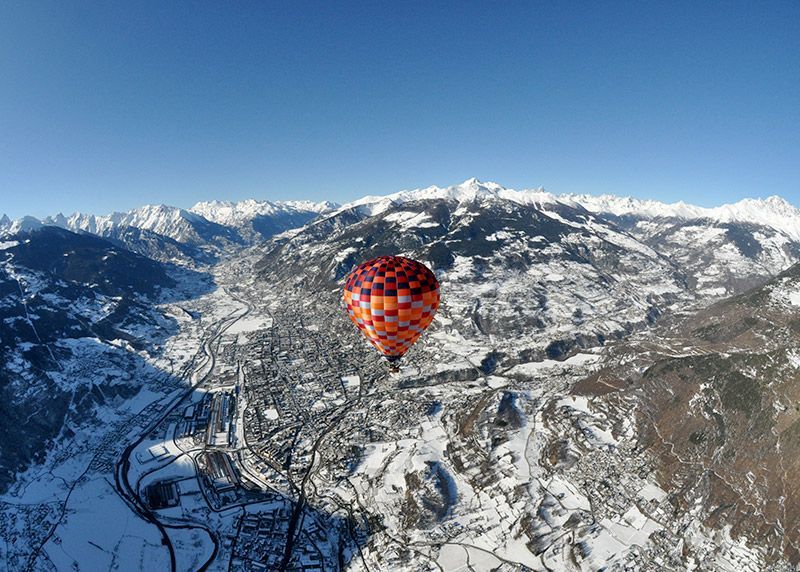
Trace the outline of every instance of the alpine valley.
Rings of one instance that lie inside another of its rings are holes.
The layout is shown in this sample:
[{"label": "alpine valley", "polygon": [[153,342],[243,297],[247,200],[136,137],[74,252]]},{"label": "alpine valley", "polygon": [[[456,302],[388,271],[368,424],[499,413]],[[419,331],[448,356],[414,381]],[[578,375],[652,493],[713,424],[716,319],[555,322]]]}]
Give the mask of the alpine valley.
[{"label": "alpine valley", "polygon": [[[348,204],[256,201],[199,203],[188,210],[157,204],[122,213],[0,220],[0,569],[19,571],[288,570],[414,571],[795,570],[800,562],[800,263],[800,211],[777,196],[709,208],[611,196],[553,195],[540,189],[517,191],[471,179],[460,184],[366,197]],[[349,321],[340,295],[345,277],[356,264],[387,253],[408,256],[429,266],[440,281],[442,304],[432,326],[394,370],[364,341]]]}]

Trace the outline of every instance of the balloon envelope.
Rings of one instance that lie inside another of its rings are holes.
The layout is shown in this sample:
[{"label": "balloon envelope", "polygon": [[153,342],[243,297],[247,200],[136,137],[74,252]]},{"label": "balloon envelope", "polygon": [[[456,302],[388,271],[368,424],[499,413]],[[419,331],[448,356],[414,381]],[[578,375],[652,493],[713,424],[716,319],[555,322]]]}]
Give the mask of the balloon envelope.
[{"label": "balloon envelope", "polygon": [[390,361],[398,359],[413,345],[432,321],[440,301],[438,282],[431,270],[419,262],[399,256],[383,256],[364,262],[353,270],[345,281],[344,298],[350,318],[373,345]]}]

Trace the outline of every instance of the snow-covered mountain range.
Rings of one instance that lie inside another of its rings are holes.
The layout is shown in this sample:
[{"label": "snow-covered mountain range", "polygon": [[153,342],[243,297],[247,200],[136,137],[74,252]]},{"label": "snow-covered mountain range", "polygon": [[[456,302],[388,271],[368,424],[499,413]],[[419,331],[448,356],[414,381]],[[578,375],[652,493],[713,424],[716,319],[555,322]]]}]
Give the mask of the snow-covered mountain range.
[{"label": "snow-covered mountain range", "polygon": [[270,215],[274,216],[293,211],[300,213],[310,213],[321,214],[334,209],[339,205],[329,202],[293,201],[273,202],[248,199],[236,202],[228,201],[209,201],[196,203],[189,211],[204,217],[210,221],[229,226],[240,226],[260,216]]},{"label": "snow-covered mountain range", "polygon": [[800,238],[800,210],[779,196],[770,196],[764,199],[746,198],[734,203],[709,208],[692,205],[684,202],[668,203],[608,195],[561,195],[560,200],[572,200],[592,212],[652,219],[667,218],[686,220],[706,219],[721,223],[742,222],[757,224],[773,228],[783,232],[795,239]]},{"label": "snow-covered mountain range", "polygon": [[299,227],[319,215],[330,211],[339,206],[332,202],[290,201],[276,202],[251,200],[237,202],[221,201],[199,202],[190,209],[191,212],[217,224],[236,229],[242,238],[248,241],[267,238],[289,229]]},{"label": "snow-covered mountain range", "polygon": [[508,189],[494,182],[482,182],[474,177],[459,184],[447,187],[432,186],[413,190],[406,190],[383,196],[367,196],[343,205],[340,210],[356,208],[366,209],[372,214],[376,214],[391,205],[422,200],[443,199],[467,202],[478,200],[505,200],[524,205],[542,205],[563,204],[574,207],[579,206],[590,212],[618,217],[629,216],[639,219],[709,220],[719,223],[750,223],[768,227],[786,234],[796,240],[800,240],[800,210],[781,197],[773,196],[763,199],[746,198],[734,203],[709,208],[692,205],[684,202],[666,203],[652,200],[612,195],[566,194],[559,195],[547,192],[542,188],[519,190]]},{"label": "snow-covered mountain range", "polygon": [[[608,236],[612,234],[643,252],[658,253],[660,263],[668,261],[697,295],[719,296],[759,284],[800,259],[800,210],[778,197],[745,200],[709,209],[683,203],[670,204],[627,197],[580,195],[557,195],[538,189],[518,191],[473,178],[449,187],[434,186],[381,196],[367,196],[340,206],[330,202],[290,201],[276,202],[252,200],[199,202],[189,210],[163,205],[150,205],[122,213],[99,215],[77,213],[67,216],[59,214],[40,220],[28,216],[14,221],[0,217],[0,233],[11,234],[51,225],[105,237],[133,251],[159,260],[193,265],[212,263],[225,249],[245,247],[278,236],[282,239],[313,223],[319,229],[334,225],[341,229],[355,222],[369,219],[418,236],[424,242],[438,223],[418,210],[435,203],[448,204],[452,215],[462,213],[468,205],[479,210],[508,209],[518,211],[519,220],[533,233],[527,238],[534,239],[537,217]],[[327,260],[350,261],[358,250],[357,244],[338,243]],[[513,244],[512,236],[503,236],[505,229],[498,227],[492,236],[498,246]],[[440,253],[448,239],[440,237]],[[478,232],[478,240],[487,239]]]},{"label": "snow-covered mountain range", "polygon": [[[137,229],[145,232],[146,236],[177,241],[181,246],[209,251],[232,245],[244,245],[269,238],[273,235],[304,224],[313,218],[338,206],[327,202],[317,203],[305,201],[270,202],[266,201],[246,200],[238,202],[215,201],[198,203],[189,210],[165,205],[147,205],[130,211],[101,215],[78,213],[67,216],[60,213],[40,220],[29,216],[13,221],[4,215],[0,220],[0,233],[12,234],[22,231],[35,230],[44,226],[55,226],[78,232],[85,232],[119,240],[138,253],[143,248],[126,229]],[[148,255],[158,255],[158,249],[150,249],[141,253]],[[136,239],[141,238],[141,233],[136,233]]]},{"label": "snow-covered mountain range", "polygon": [[567,194],[557,195],[538,189],[513,190],[492,182],[484,182],[472,177],[460,184],[444,187],[432,186],[385,195],[369,195],[341,206],[329,201],[317,202],[298,200],[273,202],[250,199],[239,201],[203,201],[187,209],[162,205],[147,205],[130,211],[101,215],[77,213],[67,216],[60,213],[40,220],[29,216],[14,220],[5,215],[0,216],[0,232],[10,233],[34,229],[42,225],[50,225],[102,235],[117,227],[130,226],[154,232],[184,242],[208,239],[226,233],[211,226],[206,233],[195,229],[211,223],[234,229],[246,228],[262,217],[295,219],[311,217],[354,209],[371,214],[378,214],[393,205],[422,200],[446,199],[460,202],[502,200],[524,205],[542,206],[559,204],[583,208],[592,213],[645,220],[668,219],[684,221],[705,220],[721,223],[750,223],[773,229],[795,240],[800,240],[800,210],[781,197],[773,196],[763,199],[746,199],[716,207],[701,207],[682,202],[670,203],[612,195]]}]

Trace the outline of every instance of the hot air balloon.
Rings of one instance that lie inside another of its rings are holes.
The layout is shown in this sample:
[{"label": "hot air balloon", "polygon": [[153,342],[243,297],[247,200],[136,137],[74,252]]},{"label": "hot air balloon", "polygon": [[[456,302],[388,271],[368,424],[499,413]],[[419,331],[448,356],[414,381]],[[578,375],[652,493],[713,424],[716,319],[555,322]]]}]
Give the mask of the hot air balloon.
[{"label": "hot air balloon", "polygon": [[389,362],[394,362],[404,355],[432,322],[440,301],[438,282],[432,271],[420,262],[398,256],[382,256],[362,263],[349,274],[345,282],[344,297],[350,319],[354,322],[371,344],[377,348]]}]

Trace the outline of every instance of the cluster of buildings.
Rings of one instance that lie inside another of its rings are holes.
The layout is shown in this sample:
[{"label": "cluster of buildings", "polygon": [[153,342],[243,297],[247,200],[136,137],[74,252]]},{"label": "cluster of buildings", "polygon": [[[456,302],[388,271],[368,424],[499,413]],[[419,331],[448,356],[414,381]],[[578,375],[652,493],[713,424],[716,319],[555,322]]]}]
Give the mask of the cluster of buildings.
[{"label": "cluster of buildings", "polygon": [[198,462],[201,471],[201,475],[206,481],[213,491],[219,494],[231,491],[236,488],[240,481],[238,472],[234,466],[229,455],[223,451],[215,450],[208,450],[201,455]]},{"label": "cluster of buildings", "polygon": [[143,492],[147,504],[150,509],[162,509],[177,506],[180,501],[180,491],[178,481],[162,481],[147,486]]},{"label": "cluster of buildings", "polygon": [[259,359],[241,363],[246,381],[244,390],[248,405],[244,418],[246,440],[252,452],[270,465],[291,471],[296,467],[307,466],[315,439],[340,411],[359,397],[370,381],[363,378],[365,367],[364,352],[369,351],[367,347],[356,349],[303,324],[289,316],[277,315],[273,328],[248,336],[249,346],[258,345],[258,350],[248,352],[258,355]]},{"label": "cluster of buildings", "polygon": [[683,565],[682,555],[683,535],[674,518],[674,508],[665,492],[653,483],[654,475],[652,461],[627,441],[622,439],[611,454],[598,449],[590,430],[582,420],[586,415],[568,407],[554,409],[547,419],[551,432],[562,437],[571,436],[583,453],[571,457],[573,465],[565,470],[571,482],[580,484],[580,491],[588,500],[593,510],[572,517],[575,524],[581,531],[584,539],[574,544],[573,552],[577,561],[590,558],[607,537],[623,544],[628,541],[628,549],[618,565],[636,566],[646,562],[663,569],[680,569]]},{"label": "cluster of buildings", "polygon": [[[234,420],[236,405],[236,395],[231,391],[216,391],[210,394],[210,398],[203,400],[204,410],[204,414],[207,411],[205,434],[205,443],[210,446],[227,446],[231,444],[232,425]],[[238,395],[238,385],[235,391]]]},{"label": "cluster of buildings", "polygon": [[[277,504],[273,511],[249,514],[244,517],[239,530],[234,558],[234,563],[239,565],[242,569],[257,572],[265,572],[278,569],[285,558],[288,535],[288,523],[291,517],[292,505],[288,503]],[[312,518],[303,522],[303,528],[298,537],[292,552],[290,569],[306,572],[314,572],[332,569],[331,554],[320,549],[319,546],[326,546],[329,540],[327,531]]]}]

